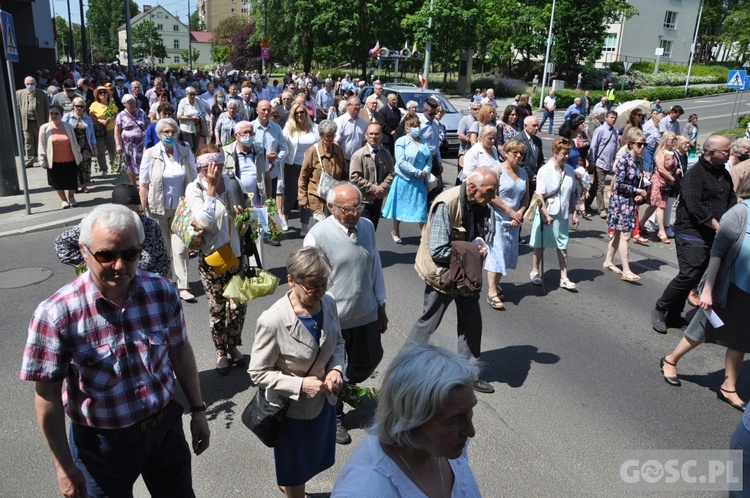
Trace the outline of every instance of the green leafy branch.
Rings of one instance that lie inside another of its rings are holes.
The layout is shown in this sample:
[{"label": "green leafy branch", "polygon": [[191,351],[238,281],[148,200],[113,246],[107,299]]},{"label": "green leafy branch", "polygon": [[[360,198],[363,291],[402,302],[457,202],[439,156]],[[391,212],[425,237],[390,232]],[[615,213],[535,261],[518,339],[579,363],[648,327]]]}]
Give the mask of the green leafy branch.
[{"label": "green leafy branch", "polygon": [[375,388],[361,387],[356,385],[344,384],[341,390],[338,394],[338,398],[343,402],[348,404],[354,408],[358,408],[362,401],[366,398],[372,399],[373,400],[377,398],[380,389]]}]

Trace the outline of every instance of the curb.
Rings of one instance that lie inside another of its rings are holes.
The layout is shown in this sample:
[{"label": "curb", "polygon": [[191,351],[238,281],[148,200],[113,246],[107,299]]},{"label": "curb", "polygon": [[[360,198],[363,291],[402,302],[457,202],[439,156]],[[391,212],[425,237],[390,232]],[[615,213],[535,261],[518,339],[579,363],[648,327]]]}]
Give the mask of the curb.
[{"label": "curb", "polygon": [[28,226],[23,228],[1,232],[0,233],[0,238],[27,234],[44,231],[57,228],[62,228],[78,224],[87,213],[82,213],[82,214],[72,217],[36,225]]}]

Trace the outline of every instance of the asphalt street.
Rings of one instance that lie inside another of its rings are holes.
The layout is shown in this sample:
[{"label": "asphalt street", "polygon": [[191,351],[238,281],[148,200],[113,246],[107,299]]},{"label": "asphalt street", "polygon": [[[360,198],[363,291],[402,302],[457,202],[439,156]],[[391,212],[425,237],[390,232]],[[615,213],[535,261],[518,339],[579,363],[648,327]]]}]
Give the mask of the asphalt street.
[{"label": "asphalt street", "polygon": [[[507,311],[493,311],[482,299],[483,335],[483,378],[496,387],[496,394],[479,394],[474,416],[476,436],[469,446],[470,463],[484,496],[625,496],[619,475],[622,450],[687,450],[725,449],[741,414],[715,398],[723,373],[724,348],[702,345],[679,363],[683,387],[672,388],[663,381],[658,366],[659,358],[673,349],[682,334],[672,328],[665,337],[652,332],[648,313],[677,268],[673,247],[654,242],[631,248],[632,269],[643,277],[639,284],[628,284],[601,268],[606,245],[604,221],[597,218],[583,223],[571,236],[569,277],[580,286],[575,293],[558,288],[559,272],[553,251],[546,251],[546,292],[529,282],[530,250],[522,246],[518,268],[502,279]],[[0,455],[0,497],[58,497],[54,468],[34,415],[33,384],[18,379],[27,326],[35,306],[75,276],[72,268],[62,265],[54,255],[53,240],[61,228],[0,237],[0,298],[5,305],[0,328],[0,398],[5,402],[0,414],[3,449]],[[198,303],[184,305],[189,334],[195,350],[212,433],[210,449],[193,460],[194,487],[198,497],[282,497],[275,484],[273,452],[261,444],[240,422],[240,413],[255,391],[245,370],[236,367],[227,378],[218,376],[214,370],[215,355],[208,328],[208,311],[195,260],[190,261],[191,291],[198,296]],[[412,269],[420,232],[416,225],[402,224],[403,246],[391,242],[389,221],[383,220],[377,234],[386,280],[390,326],[383,338],[385,353],[380,369],[365,385],[378,386],[384,369],[399,350],[422,307],[423,284]],[[307,490],[317,497],[327,496],[342,465],[364,435],[373,407],[369,405],[348,413],[345,420],[354,440],[351,446],[338,446],[336,466],[311,480]],[[728,120],[723,96],[684,101],[685,113],[698,112],[700,130],[711,130],[710,120]],[[278,247],[266,250],[267,267],[285,282],[284,262],[288,253],[301,247],[296,212],[290,224],[296,229]],[[289,288],[284,283],[274,296],[250,302],[242,349],[249,356],[256,317]],[[450,349],[456,348],[456,314],[452,306],[432,341]],[[744,399],[750,398],[747,368],[740,377],[739,392]],[[145,487],[139,480],[136,497],[149,496]],[[680,496],[707,496],[680,492]],[[449,165],[447,179],[455,170]]]},{"label": "asphalt street", "polygon": [[[622,494],[618,479],[618,452],[627,449],[724,449],[740,414],[716,399],[714,392],[721,380],[724,349],[703,345],[679,364],[684,387],[672,388],[661,379],[657,360],[677,344],[679,332],[672,329],[666,337],[652,333],[647,312],[675,271],[673,249],[654,243],[633,252],[634,268],[643,277],[639,285],[630,285],[601,269],[604,221],[585,221],[581,230],[573,234],[570,250],[570,279],[580,284],[576,294],[558,288],[559,275],[552,251],[547,253],[546,294],[529,282],[530,254],[523,247],[518,269],[503,280],[508,309],[498,313],[482,303],[484,377],[498,389],[494,395],[479,394],[475,414],[476,436],[470,447],[471,464],[484,496],[613,496]],[[17,268],[49,268],[52,276],[37,285],[0,290],[6,310],[3,314],[0,389],[6,407],[0,412],[0,426],[5,444],[0,459],[1,496],[56,496],[55,471],[33,415],[33,384],[17,380],[28,321],[36,304],[74,277],[72,269],[57,262],[51,246],[56,230],[0,239],[1,271]],[[184,306],[188,328],[196,353],[213,435],[210,450],[193,460],[196,496],[271,497],[279,495],[275,485],[272,451],[264,447],[240,424],[239,415],[254,392],[247,374],[238,367],[226,379],[214,372],[215,357],[208,330],[208,309],[197,275],[197,264],[190,262],[191,288],[200,302]],[[378,231],[388,293],[390,327],[383,339],[386,353],[380,370],[367,384],[377,386],[382,371],[399,349],[421,308],[423,285],[412,269],[418,238],[417,226],[404,226],[405,245],[399,247],[390,240],[387,220]],[[330,491],[339,469],[363,436],[371,411],[361,408],[345,418],[355,443],[338,449],[336,466],[310,481],[309,490],[321,497]],[[249,354],[255,318],[288,288],[284,285],[272,296],[250,303],[243,351]],[[267,252],[270,270],[283,278],[286,253],[302,246],[300,238],[293,238]],[[456,317],[452,307],[433,340],[439,345],[455,348]],[[741,376],[740,391],[746,399],[750,394],[746,375]],[[136,496],[148,496],[141,483]]]}]

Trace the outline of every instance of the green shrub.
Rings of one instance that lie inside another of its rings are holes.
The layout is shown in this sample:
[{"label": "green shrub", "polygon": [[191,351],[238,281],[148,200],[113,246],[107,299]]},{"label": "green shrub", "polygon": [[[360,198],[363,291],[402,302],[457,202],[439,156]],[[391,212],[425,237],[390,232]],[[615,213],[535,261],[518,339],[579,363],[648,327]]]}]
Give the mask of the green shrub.
[{"label": "green shrub", "polygon": [[[649,86],[684,86],[687,77],[687,73],[669,72],[663,72],[661,71],[657,74],[641,72],[642,71],[630,71],[638,77],[639,82]],[[708,75],[699,76],[691,73],[690,82],[693,84],[706,84],[715,83],[719,84],[726,82],[726,75],[722,76]]]},{"label": "green shrub", "polygon": [[745,129],[750,121],[750,115],[746,114],[744,115],[740,115],[738,118],[738,127]]},{"label": "green shrub", "polygon": [[[634,92],[622,91],[616,91],[615,96],[616,103],[618,104],[633,100],[643,99],[653,101],[658,98],[664,101],[681,99],[685,98],[685,93],[684,88],[678,87],[673,87],[669,88],[655,88],[642,90],[638,90]],[[583,92],[577,92],[573,90],[556,91],[557,103],[559,109],[565,108],[572,104],[574,99],[583,95]],[[696,97],[729,92],[724,85],[715,87],[701,87],[697,88],[693,87],[689,88],[687,97]],[[589,92],[593,103],[597,103],[606,93],[599,90],[593,90]]]}]

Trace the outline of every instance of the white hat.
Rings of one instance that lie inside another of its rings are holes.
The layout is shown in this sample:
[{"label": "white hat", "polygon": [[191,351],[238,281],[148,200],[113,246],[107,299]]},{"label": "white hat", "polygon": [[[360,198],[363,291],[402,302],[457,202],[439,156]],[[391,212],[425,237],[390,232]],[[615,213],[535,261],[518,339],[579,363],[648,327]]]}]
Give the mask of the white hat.
[{"label": "white hat", "polygon": [[136,98],[131,94],[125,94],[122,98],[121,100],[123,104],[125,104],[132,101],[136,101]]}]

